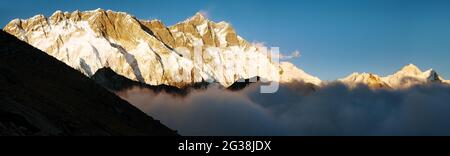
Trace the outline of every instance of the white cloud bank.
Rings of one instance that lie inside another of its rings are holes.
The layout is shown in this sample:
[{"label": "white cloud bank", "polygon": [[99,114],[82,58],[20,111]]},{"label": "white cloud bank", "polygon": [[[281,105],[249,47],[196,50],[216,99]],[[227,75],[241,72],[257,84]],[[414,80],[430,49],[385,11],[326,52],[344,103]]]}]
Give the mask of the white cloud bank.
[{"label": "white cloud bank", "polygon": [[405,90],[392,91],[386,90],[380,90],[374,91],[365,87],[360,87],[350,90],[342,84],[333,84],[314,92],[310,86],[298,83],[281,86],[280,91],[275,94],[260,94],[257,84],[238,92],[233,92],[213,87],[203,91],[194,91],[185,97],[175,96],[164,93],[156,94],[149,90],[137,88],[117,93],[148,114],[160,120],[171,128],[178,130],[181,135],[304,135],[446,135],[450,135],[450,88],[446,86],[420,86]]}]

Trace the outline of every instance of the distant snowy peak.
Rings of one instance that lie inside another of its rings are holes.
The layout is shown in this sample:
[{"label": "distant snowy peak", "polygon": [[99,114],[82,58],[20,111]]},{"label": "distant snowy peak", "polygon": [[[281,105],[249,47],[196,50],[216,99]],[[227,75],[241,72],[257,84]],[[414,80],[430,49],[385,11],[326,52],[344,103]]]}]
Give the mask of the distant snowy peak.
[{"label": "distant snowy peak", "polygon": [[312,76],[308,74],[291,63],[287,62],[283,62],[280,64],[281,68],[280,72],[281,78],[280,76],[281,82],[288,82],[299,81],[298,77],[299,78],[302,78],[302,81],[313,84],[319,86],[323,85],[322,84],[322,81],[317,77]]},{"label": "distant snowy peak", "polygon": [[432,69],[423,72],[416,66],[412,64],[409,64],[397,72],[391,75],[385,77],[381,77],[377,75],[364,73],[362,74],[355,73],[351,75],[346,78],[339,80],[341,82],[352,87],[356,86],[358,84],[362,84],[367,85],[372,88],[386,88],[403,89],[413,87],[411,86],[433,83],[446,83],[450,82],[446,80],[439,76],[437,72]]},{"label": "distant snowy peak", "polygon": [[406,66],[396,73],[383,78],[383,80],[390,84],[392,87],[397,88],[408,88],[415,85],[430,83],[440,83],[443,81],[440,77],[435,71],[431,69],[424,72],[423,72],[416,66],[412,64]]},{"label": "distant snowy peak", "polygon": [[409,65],[404,66],[400,71],[396,72],[396,74],[403,75],[418,75],[422,74],[422,72],[416,65],[412,64],[407,64]]},{"label": "distant snowy peak", "polygon": [[359,85],[366,85],[370,87],[371,88],[390,88],[390,85],[383,81],[381,77],[377,75],[369,73],[361,73],[363,74],[357,73],[353,73],[347,77],[339,80],[341,82],[353,88]]},{"label": "distant snowy peak", "polygon": [[249,43],[237,35],[231,24],[224,22],[217,23],[209,20],[200,13],[184,21],[168,27],[159,20],[140,20],[124,12],[117,12],[109,10],[98,9],[96,10],[80,12],[81,11],[67,12],[57,11],[49,17],[38,15],[26,20],[16,19],[12,21],[4,27],[5,31],[40,49],[89,76],[94,75],[98,70],[106,67],[110,68],[115,72],[130,79],[152,85],[164,84],[179,87],[202,81],[217,82],[227,87],[240,79],[245,79],[259,76],[267,80],[284,82],[299,81],[316,84],[320,84],[320,80],[305,73],[294,66],[274,62],[268,54],[256,46]]}]

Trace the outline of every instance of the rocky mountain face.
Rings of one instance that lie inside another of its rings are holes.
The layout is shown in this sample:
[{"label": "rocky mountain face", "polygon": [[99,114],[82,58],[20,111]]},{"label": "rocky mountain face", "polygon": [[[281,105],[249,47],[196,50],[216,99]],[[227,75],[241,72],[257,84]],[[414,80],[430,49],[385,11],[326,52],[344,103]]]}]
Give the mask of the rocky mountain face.
[{"label": "rocky mountain face", "polygon": [[30,45],[3,31],[0,31],[0,128],[0,136],[5,135],[9,136],[14,135],[161,135],[168,136],[177,135],[175,131],[171,130],[156,120],[148,116],[133,106],[102,87],[78,71],[72,68]]},{"label": "rocky mountain face", "polygon": [[354,73],[347,77],[339,80],[341,82],[351,87],[355,87],[359,84],[367,85],[371,88],[385,88],[402,89],[406,89],[416,85],[420,85],[433,83],[437,83],[450,84],[448,80],[445,80],[437,74],[437,72],[432,69],[423,72],[416,66],[412,64],[409,64],[397,72],[391,75],[385,77],[381,77],[377,75],[365,73],[361,74],[357,73]]},{"label": "rocky mountain face", "polygon": [[94,75],[99,69],[108,68],[129,79],[151,85],[168,85],[181,88],[194,83],[205,82],[217,82],[226,88],[239,79],[246,79],[258,76],[266,80],[283,82],[300,81],[320,85],[320,79],[309,75],[289,63],[278,63],[273,61],[273,56],[263,48],[253,45],[236,34],[231,24],[224,22],[217,23],[209,20],[199,13],[183,22],[168,27],[158,20],[147,21],[137,19],[127,13],[98,9],[92,11],[56,12],[49,17],[38,15],[26,20],[16,19],[12,21],[4,27],[5,31],[43,51],[90,77]]}]

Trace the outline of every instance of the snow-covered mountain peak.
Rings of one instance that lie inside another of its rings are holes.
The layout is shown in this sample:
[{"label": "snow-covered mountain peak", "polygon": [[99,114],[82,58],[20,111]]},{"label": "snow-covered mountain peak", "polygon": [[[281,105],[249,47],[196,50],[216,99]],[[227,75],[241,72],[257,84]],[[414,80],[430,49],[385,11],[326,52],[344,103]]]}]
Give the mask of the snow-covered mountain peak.
[{"label": "snow-covered mountain peak", "polygon": [[369,73],[357,73],[355,72],[345,78],[337,80],[347,85],[352,88],[362,84],[362,85],[366,85],[370,87],[371,88],[389,88],[389,85],[383,81],[381,77],[375,74]]},{"label": "snow-covered mountain peak", "polygon": [[189,40],[182,45],[185,47],[192,48],[196,41],[202,40],[203,44],[202,45],[206,47],[217,47],[221,48],[235,46],[243,47],[248,43],[244,40],[239,38],[236,33],[233,27],[229,23],[225,22],[221,22],[217,23],[208,19],[203,15],[201,13],[197,13],[197,14],[190,18],[184,21],[169,27],[170,31],[173,35],[175,39],[186,41],[185,38],[192,38],[190,42]]},{"label": "snow-covered mountain peak", "polygon": [[58,10],[54,12],[51,16],[54,16],[59,14],[63,14],[64,13],[60,10]]},{"label": "snow-covered mountain peak", "polygon": [[203,13],[199,12],[198,12],[193,16],[191,17],[187,20],[185,21],[196,22],[202,22],[208,20]]},{"label": "snow-covered mountain peak", "polygon": [[[293,64],[289,62],[281,62],[280,65],[281,68],[280,73],[281,76],[280,79],[281,82],[288,82],[299,81],[303,81],[307,83],[310,83],[315,85],[320,86],[322,85],[322,81],[318,78],[310,75],[298,68]],[[302,79],[300,80],[297,78],[301,77]]]},{"label": "snow-covered mountain peak", "polygon": [[[411,64],[406,66],[399,71],[392,75],[386,76],[385,80],[391,83],[395,86],[401,87],[401,85],[408,84],[414,84],[412,85],[419,84],[429,82],[442,82],[441,78],[439,76],[435,70],[431,69],[428,70],[424,72],[423,72],[416,66]],[[407,88],[411,85],[406,85]]]},{"label": "snow-covered mountain peak", "polygon": [[417,66],[413,64],[408,64],[410,65],[407,65],[401,69],[401,70],[397,72],[397,74],[401,74],[414,75],[418,75],[422,74],[422,72]]},{"label": "snow-covered mountain peak", "polygon": [[436,71],[432,69],[430,69],[422,73],[423,77],[427,77],[428,81],[433,82],[442,82],[442,79]]}]

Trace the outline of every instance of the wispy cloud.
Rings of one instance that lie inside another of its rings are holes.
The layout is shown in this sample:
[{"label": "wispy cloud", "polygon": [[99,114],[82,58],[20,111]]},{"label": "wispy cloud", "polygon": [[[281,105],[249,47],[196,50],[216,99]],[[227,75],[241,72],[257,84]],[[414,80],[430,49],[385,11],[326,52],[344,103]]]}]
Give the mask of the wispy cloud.
[{"label": "wispy cloud", "polygon": [[[270,55],[274,58],[277,58],[281,60],[288,60],[297,58],[301,56],[301,52],[298,50],[296,50],[287,55],[280,53],[273,53]],[[254,40],[251,44],[256,47],[259,48],[265,48],[269,49],[268,48],[265,43],[266,42],[255,41]]]},{"label": "wispy cloud", "polygon": [[296,50],[297,51],[294,51],[288,55],[285,55],[281,54],[280,53],[279,58],[283,60],[288,60],[297,58],[301,56],[301,55],[300,51]]},{"label": "wispy cloud", "polygon": [[266,47],[266,46],[265,42],[255,41],[254,40],[251,44],[254,46],[259,48]]},{"label": "wispy cloud", "polygon": [[203,9],[199,11],[200,14],[207,18],[211,17],[210,16],[210,12],[207,10]]}]

